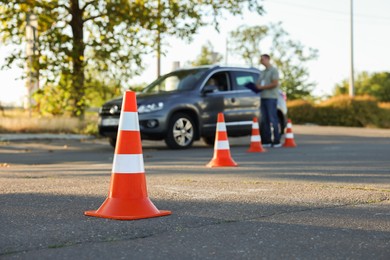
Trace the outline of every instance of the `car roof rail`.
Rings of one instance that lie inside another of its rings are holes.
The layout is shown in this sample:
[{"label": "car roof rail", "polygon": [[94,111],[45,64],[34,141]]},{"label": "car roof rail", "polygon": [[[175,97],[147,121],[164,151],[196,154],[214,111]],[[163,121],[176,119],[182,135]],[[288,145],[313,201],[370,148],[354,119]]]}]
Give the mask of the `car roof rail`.
[{"label": "car roof rail", "polygon": [[186,70],[196,68],[201,68],[214,69],[223,67],[230,68],[239,68],[252,69],[259,70],[256,67],[247,65],[239,64],[212,64],[210,65],[190,66],[186,67],[181,67],[171,71],[171,72],[175,71]]},{"label": "car roof rail", "polygon": [[184,70],[188,70],[196,68],[212,68],[216,66],[217,65],[202,65],[198,66],[184,66],[173,70],[170,72]]},{"label": "car roof rail", "polygon": [[258,69],[252,65],[242,64],[238,64],[240,63],[234,64],[231,63],[227,64],[222,64],[219,66],[234,68],[249,68]]}]

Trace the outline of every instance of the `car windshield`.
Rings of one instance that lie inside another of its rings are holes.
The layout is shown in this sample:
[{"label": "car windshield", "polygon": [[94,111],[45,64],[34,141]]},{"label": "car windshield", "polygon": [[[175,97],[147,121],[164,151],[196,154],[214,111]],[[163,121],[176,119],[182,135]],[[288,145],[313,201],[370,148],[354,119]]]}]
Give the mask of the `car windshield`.
[{"label": "car windshield", "polygon": [[169,92],[176,91],[189,90],[193,89],[198,81],[202,76],[207,69],[208,68],[200,68],[202,69],[197,68],[197,69],[182,70],[178,70],[162,76],[156,80],[144,89],[142,93],[150,93]]}]

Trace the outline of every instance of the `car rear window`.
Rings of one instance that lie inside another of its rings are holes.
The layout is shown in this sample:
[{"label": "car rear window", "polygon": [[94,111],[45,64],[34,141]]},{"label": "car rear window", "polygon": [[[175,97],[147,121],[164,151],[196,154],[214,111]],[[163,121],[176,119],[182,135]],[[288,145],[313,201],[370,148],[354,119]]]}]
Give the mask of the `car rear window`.
[{"label": "car rear window", "polygon": [[246,83],[251,82],[256,83],[257,79],[258,81],[259,74],[257,73],[246,71],[235,71],[233,74],[233,80],[235,84],[234,85],[234,89],[239,90],[248,90],[245,86]]}]

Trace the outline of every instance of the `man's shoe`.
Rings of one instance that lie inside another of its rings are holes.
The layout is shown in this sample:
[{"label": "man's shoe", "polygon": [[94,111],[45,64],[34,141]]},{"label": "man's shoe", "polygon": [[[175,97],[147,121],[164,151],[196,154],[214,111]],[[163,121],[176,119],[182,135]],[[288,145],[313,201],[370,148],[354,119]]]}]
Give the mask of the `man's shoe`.
[{"label": "man's shoe", "polygon": [[278,143],[275,143],[271,146],[274,148],[278,148],[282,147],[282,145],[279,141]]},{"label": "man's shoe", "polygon": [[273,147],[272,146],[272,144],[270,143],[266,143],[262,144],[262,147],[267,148]]}]

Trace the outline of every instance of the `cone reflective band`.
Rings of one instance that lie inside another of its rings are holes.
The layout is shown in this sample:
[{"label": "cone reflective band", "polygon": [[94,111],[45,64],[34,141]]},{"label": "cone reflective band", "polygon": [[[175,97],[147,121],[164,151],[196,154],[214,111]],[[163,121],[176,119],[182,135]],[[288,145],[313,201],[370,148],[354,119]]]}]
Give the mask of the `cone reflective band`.
[{"label": "cone reflective band", "polygon": [[[140,136],[138,118],[138,113],[133,111],[122,111],[119,122],[117,140],[126,140],[121,142],[117,142],[115,149],[112,172],[113,173],[121,174],[122,173],[144,173],[144,165],[142,151],[142,147],[140,142],[134,142],[130,146],[127,141],[136,140],[141,140]],[[132,107],[125,107],[125,109],[137,109]]]},{"label": "cone reflective band", "polygon": [[86,211],[84,215],[97,217],[124,220],[130,220],[155,217],[164,216],[172,213],[169,211],[158,210],[150,200],[147,194],[146,180],[144,172],[144,165],[141,142],[135,92],[130,91],[126,91],[123,98],[122,108],[119,122],[117,138],[113,162],[110,189],[108,197],[96,211]]},{"label": "cone reflective band", "polygon": [[290,138],[290,139],[294,138],[294,134],[292,133],[286,133],[286,138]]},{"label": "cone reflective band", "polygon": [[290,119],[288,119],[286,135],[285,136],[285,142],[283,146],[284,147],[295,147],[297,146],[294,140],[294,136],[292,130],[292,124]]},{"label": "cone reflective band", "polygon": [[262,146],[260,133],[258,121],[256,117],[254,117],[253,120],[252,127],[252,131],[250,143],[250,148],[246,151],[249,152],[265,152],[265,150]]},{"label": "cone reflective band", "polygon": [[228,140],[227,132],[225,123],[223,113],[219,113],[218,116],[217,124],[216,129],[216,135],[214,147],[214,154],[212,160],[205,166],[210,167],[218,167],[233,166],[237,166],[237,164],[231,157],[230,152],[230,148]]},{"label": "cone reflective band", "polygon": [[216,131],[218,133],[219,137],[216,141],[214,145],[214,149],[217,150],[228,150],[230,149],[229,146],[228,138],[227,137],[226,126],[224,122],[217,122]]},{"label": "cone reflective band", "polygon": [[114,155],[113,168],[112,173],[121,174],[121,173],[125,174],[138,173],[142,173],[144,168],[142,155],[128,155],[116,154],[118,155]]}]

